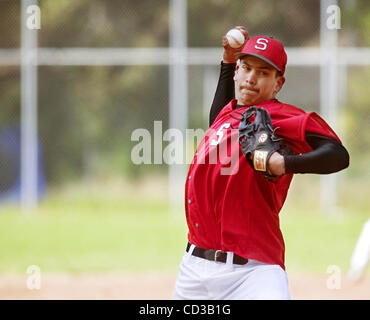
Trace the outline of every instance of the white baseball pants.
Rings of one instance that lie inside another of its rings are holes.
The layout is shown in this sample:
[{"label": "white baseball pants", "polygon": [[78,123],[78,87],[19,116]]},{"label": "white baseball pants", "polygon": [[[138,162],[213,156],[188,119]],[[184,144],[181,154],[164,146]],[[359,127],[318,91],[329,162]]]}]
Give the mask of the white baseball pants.
[{"label": "white baseball pants", "polygon": [[179,267],[179,272],[175,287],[174,299],[179,300],[289,300],[290,296],[287,276],[285,271],[278,265],[273,265],[267,264],[254,260],[249,260],[247,264],[243,265],[233,264],[233,253],[228,251],[226,263],[211,261],[191,255],[195,245],[191,245],[189,252],[185,252]]}]

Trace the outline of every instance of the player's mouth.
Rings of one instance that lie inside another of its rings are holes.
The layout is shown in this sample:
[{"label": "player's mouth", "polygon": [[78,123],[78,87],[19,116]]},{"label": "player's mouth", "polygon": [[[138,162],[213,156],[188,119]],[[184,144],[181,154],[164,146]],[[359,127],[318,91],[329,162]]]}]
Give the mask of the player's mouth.
[{"label": "player's mouth", "polygon": [[240,88],[242,89],[241,90],[248,92],[246,93],[250,93],[254,94],[259,92],[258,91],[256,88],[248,86],[244,86]]}]

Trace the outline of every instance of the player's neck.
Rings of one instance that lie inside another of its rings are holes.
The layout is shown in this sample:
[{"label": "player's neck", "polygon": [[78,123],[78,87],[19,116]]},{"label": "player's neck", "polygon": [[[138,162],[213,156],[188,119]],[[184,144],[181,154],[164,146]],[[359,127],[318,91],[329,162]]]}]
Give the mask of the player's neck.
[{"label": "player's neck", "polygon": [[244,104],[238,101],[237,102],[236,106],[235,104],[235,109],[240,108],[248,107],[253,106],[257,106],[262,104],[262,105],[269,102],[276,101],[278,100],[274,97],[273,98],[266,100],[263,101],[256,104]]}]

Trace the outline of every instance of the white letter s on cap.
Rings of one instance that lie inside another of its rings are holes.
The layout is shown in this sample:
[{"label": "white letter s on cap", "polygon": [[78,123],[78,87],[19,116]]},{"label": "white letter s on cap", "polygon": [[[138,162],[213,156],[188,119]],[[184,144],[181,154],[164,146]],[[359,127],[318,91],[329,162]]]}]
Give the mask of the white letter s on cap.
[{"label": "white letter s on cap", "polygon": [[255,45],[255,48],[261,50],[266,50],[268,41],[268,39],[262,38],[258,38],[256,42],[260,45],[262,46]]}]

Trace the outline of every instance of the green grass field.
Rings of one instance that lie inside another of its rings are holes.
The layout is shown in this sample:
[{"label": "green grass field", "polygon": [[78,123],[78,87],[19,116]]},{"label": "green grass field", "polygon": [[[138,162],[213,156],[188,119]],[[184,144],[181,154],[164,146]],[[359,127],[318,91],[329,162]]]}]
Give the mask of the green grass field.
[{"label": "green grass field", "polygon": [[0,236],[2,245],[0,251],[0,272],[25,272],[29,265],[37,265],[45,272],[57,272],[61,271],[74,272],[153,271],[161,270],[167,271],[175,268],[178,263],[184,247],[186,231],[184,223],[168,215],[165,203],[155,202],[149,202],[143,203],[126,200],[116,204],[99,199],[86,203],[69,203],[68,205],[54,202],[42,204],[38,211],[30,216],[23,216],[19,211],[9,209],[3,210],[0,216]]},{"label": "green grass field", "polygon": [[[186,244],[187,229],[183,209],[171,215],[165,196],[152,195],[144,199],[142,195],[146,192],[145,187],[137,191],[109,192],[98,189],[81,191],[80,189],[67,188],[67,192],[51,192],[46,200],[42,201],[37,211],[27,215],[23,213],[16,207],[1,207],[0,212],[0,273],[25,273],[29,265],[38,265],[43,272],[70,272],[74,273],[95,272],[176,272]],[[329,265],[337,265],[345,272],[348,268],[351,255],[363,224],[368,218],[368,212],[346,208],[335,216],[329,216],[307,206],[299,206],[293,195],[292,204],[285,207],[281,214],[281,227],[285,237],[287,270],[325,273]]]}]

